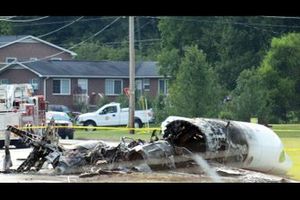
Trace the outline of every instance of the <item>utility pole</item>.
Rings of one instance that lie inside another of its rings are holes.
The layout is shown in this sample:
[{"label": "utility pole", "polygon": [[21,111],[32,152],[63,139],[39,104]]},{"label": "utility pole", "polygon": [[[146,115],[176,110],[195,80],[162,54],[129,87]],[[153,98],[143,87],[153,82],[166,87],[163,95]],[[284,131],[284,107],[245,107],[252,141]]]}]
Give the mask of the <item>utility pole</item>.
[{"label": "utility pole", "polygon": [[[134,39],[134,18],[133,16],[129,16],[129,76],[130,74],[129,86],[129,128],[134,128],[134,122],[135,104],[135,58]],[[134,134],[134,130],[130,130],[129,132],[130,134]]]}]

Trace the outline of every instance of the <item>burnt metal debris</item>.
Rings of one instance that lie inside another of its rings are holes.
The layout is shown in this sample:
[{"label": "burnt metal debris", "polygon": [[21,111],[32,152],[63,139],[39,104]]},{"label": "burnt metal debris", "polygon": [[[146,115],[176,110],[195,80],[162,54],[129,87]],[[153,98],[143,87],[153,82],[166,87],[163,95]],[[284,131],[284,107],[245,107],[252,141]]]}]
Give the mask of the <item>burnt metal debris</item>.
[{"label": "burnt metal debris", "polygon": [[[150,172],[154,170],[171,169],[183,167],[195,166],[194,158],[194,154],[200,155],[206,161],[249,169],[260,169],[265,170],[266,169],[254,163],[255,159],[253,155],[255,156],[252,146],[257,139],[255,135],[251,135],[253,130],[257,130],[262,127],[251,128],[250,123],[241,123],[234,121],[228,121],[215,119],[170,117],[166,119],[162,124],[162,138],[159,138],[154,131],[149,142],[123,137],[117,146],[112,146],[102,141],[93,142],[88,145],[79,144],[70,149],[64,149],[56,139],[56,134],[53,128],[49,127],[40,135],[33,132],[25,131],[12,126],[8,126],[7,130],[21,137],[24,143],[34,148],[26,160],[17,168],[16,172],[23,172],[32,170],[39,171],[46,161],[53,166],[55,173],[62,174],[70,174],[74,173],[81,174],[80,177],[87,177],[102,174],[130,173],[134,171]],[[282,171],[286,170],[286,166],[277,168]],[[10,164],[7,162],[5,170],[9,170]]]},{"label": "burnt metal debris", "polygon": [[[33,170],[38,171],[42,168],[43,164],[47,161],[52,164],[54,168],[57,166],[59,158],[63,153],[64,149],[58,142],[58,137],[56,132],[50,127],[47,128],[46,131],[47,134],[41,135],[36,134],[32,132],[25,131],[12,126],[8,126],[7,130],[19,136],[25,144],[30,145],[33,149],[27,158],[16,170],[16,172],[21,172]],[[7,167],[5,170],[8,171]],[[6,152],[6,154],[10,152]]]}]

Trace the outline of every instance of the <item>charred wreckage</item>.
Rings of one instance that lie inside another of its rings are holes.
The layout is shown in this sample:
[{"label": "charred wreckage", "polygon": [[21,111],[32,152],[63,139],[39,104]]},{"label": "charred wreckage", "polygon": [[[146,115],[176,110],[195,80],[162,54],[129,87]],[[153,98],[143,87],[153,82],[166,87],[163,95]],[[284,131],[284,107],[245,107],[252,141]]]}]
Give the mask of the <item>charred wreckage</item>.
[{"label": "charred wreckage", "polygon": [[[197,156],[208,162],[217,163],[224,165],[274,174],[286,174],[292,164],[290,159],[284,151],[283,144],[277,135],[270,129],[262,125],[236,121],[229,121],[216,119],[198,118],[188,118],[173,116],[166,119],[161,125],[162,139],[159,138],[154,130],[150,142],[123,137],[117,146],[112,146],[102,141],[91,142],[87,142],[80,144],[68,149],[59,144],[57,133],[50,126],[39,135],[32,130],[22,130],[12,126],[8,126],[6,134],[5,150],[6,154],[3,167],[5,172],[14,172],[39,171],[45,163],[51,164],[56,174],[69,174],[76,173],[83,177],[103,173],[125,172],[140,171],[145,172],[164,169],[173,169],[190,166],[194,164]],[[33,149],[25,161],[15,170],[9,169],[12,165],[10,160],[9,145],[9,136],[10,132],[19,136],[25,144],[30,145]]]}]

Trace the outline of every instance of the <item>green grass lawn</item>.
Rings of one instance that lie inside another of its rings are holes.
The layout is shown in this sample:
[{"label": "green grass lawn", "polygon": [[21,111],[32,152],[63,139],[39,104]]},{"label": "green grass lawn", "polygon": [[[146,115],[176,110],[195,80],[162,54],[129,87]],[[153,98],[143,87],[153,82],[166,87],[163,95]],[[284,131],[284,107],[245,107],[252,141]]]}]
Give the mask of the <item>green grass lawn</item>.
[{"label": "green grass lawn", "polygon": [[298,180],[300,180],[300,124],[274,124],[273,123],[272,128],[276,134],[277,133],[278,135],[281,139],[284,145],[285,150],[291,159],[293,163],[293,167],[289,170],[288,175],[292,178]]},{"label": "green grass lawn", "polygon": [[[129,131],[123,130],[102,130],[90,131],[80,130],[76,130],[74,136],[75,139],[97,139],[113,141],[120,141],[121,137],[130,137],[134,139],[141,139],[146,141],[150,141],[150,136],[151,138],[152,131],[136,131],[135,134],[130,134]],[[159,133],[158,136],[160,136]]]},{"label": "green grass lawn", "polygon": [[[289,176],[296,180],[300,180],[300,124],[272,124],[272,128],[279,136],[282,140],[287,154],[289,155],[293,162],[293,166],[288,173]],[[113,141],[120,141],[120,137],[130,137],[134,139],[141,139],[149,142],[151,135],[152,131],[136,131],[135,134],[131,134],[127,131],[123,130],[98,130],[94,131],[76,130],[75,133],[75,139],[97,139]],[[158,134],[161,139],[162,136]]]},{"label": "green grass lawn", "polygon": [[293,163],[293,165],[288,174],[291,178],[298,180],[300,180],[300,137],[296,138],[295,138],[289,137],[291,138],[281,138],[285,148],[286,153],[289,155]]},{"label": "green grass lawn", "polygon": [[300,124],[274,124],[273,123],[272,128],[281,138],[291,138],[289,137],[295,138],[299,138],[300,136]]}]

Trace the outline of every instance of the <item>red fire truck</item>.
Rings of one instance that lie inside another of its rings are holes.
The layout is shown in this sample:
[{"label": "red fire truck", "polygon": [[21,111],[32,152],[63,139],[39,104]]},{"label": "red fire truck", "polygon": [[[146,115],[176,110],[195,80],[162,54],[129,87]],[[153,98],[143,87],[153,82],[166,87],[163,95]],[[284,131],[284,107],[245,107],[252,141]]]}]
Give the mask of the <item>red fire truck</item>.
[{"label": "red fire truck", "polygon": [[[44,96],[41,95],[33,96],[33,89],[31,84],[4,84],[0,86],[0,148],[3,148],[4,142],[4,133],[8,125],[20,127],[26,126],[24,125],[29,124],[37,126],[45,123],[45,114],[47,105],[45,101]],[[18,147],[23,147],[23,144],[18,137],[11,134],[11,145]]]}]

